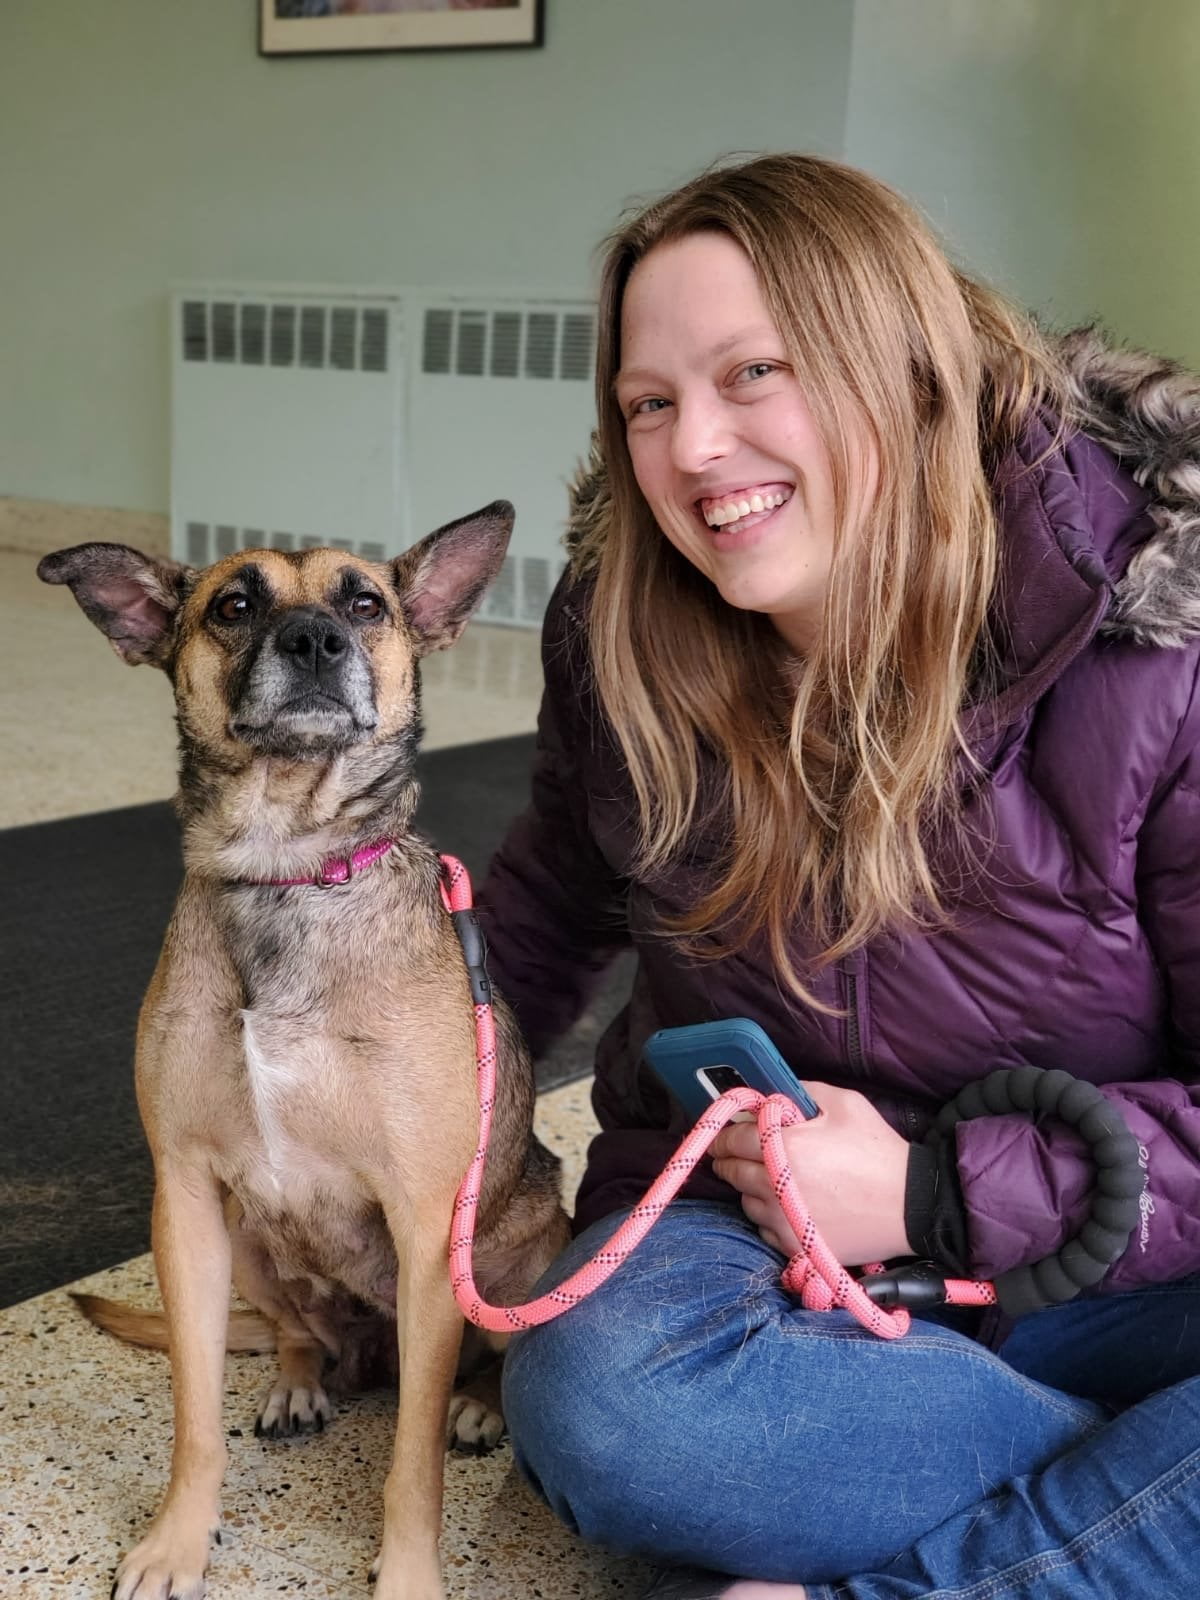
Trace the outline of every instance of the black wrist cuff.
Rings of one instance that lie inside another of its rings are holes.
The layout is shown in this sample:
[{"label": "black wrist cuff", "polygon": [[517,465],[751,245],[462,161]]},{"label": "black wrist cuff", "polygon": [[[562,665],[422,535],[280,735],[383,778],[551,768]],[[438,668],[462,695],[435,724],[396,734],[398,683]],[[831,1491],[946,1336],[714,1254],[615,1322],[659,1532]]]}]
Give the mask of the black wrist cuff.
[{"label": "black wrist cuff", "polygon": [[937,1190],[937,1166],[934,1151],[926,1145],[912,1144],[909,1152],[904,1203],[904,1225],[910,1248],[916,1257],[929,1258],[928,1241],[933,1229]]},{"label": "black wrist cuff", "polygon": [[911,1145],[906,1180],[904,1222],[910,1247],[916,1256],[933,1261],[958,1276],[968,1276],[967,1217],[956,1166],[954,1141],[952,1137],[932,1145]]}]

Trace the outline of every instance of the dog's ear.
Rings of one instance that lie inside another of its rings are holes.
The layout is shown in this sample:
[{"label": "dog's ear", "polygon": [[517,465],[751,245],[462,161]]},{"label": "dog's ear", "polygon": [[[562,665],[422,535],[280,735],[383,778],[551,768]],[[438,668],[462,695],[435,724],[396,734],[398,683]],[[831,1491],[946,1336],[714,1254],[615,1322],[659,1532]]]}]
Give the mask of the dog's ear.
[{"label": "dog's ear", "polygon": [[83,612],[108,638],[115,651],[129,664],[165,665],[170,652],[178,611],[196,570],[169,560],[149,557],[125,545],[94,542],[68,548],[43,557],[38,566],[38,577],[50,584],[68,584]]},{"label": "dog's ear", "polygon": [[515,518],[514,508],[507,501],[496,501],[477,512],[438,529],[392,562],[393,580],[421,655],[445,648],[454,642],[476,609],[503,562]]}]

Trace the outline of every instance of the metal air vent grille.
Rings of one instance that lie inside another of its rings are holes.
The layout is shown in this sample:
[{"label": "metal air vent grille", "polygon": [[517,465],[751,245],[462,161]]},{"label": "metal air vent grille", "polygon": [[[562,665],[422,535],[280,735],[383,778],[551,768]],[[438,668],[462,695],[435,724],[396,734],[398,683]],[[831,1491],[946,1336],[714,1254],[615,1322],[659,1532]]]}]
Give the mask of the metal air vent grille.
[{"label": "metal air vent grille", "polygon": [[479,613],[480,620],[521,624],[541,624],[552,589],[562,572],[565,562],[539,556],[511,556],[506,558],[484,601]]},{"label": "metal air vent grille", "polygon": [[382,544],[376,541],[353,541],[345,538],[257,528],[241,528],[228,524],[189,520],[186,524],[186,560],[193,566],[202,567],[242,550],[253,549],[272,549],[287,552],[325,547],[345,551],[375,562],[384,562],[389,558]]},{"label": "metal air vent grille", "polygon": [[471,377],[555,379],[565,381],[589,381],[592,374],[595,332],[594,316],[586,313],[543,310],[526,311],[473,308],[428,307],[424,313],[421,369],[424,374]]},{"label": "metal air vent grille", "polygon": [[386,307],[276,303],[191,299],[181,301],[180,348],[185,362],[224,362],[251,366],[294,367],[313,370],[328,369],[385,373],[389,368],[389,312]]}]

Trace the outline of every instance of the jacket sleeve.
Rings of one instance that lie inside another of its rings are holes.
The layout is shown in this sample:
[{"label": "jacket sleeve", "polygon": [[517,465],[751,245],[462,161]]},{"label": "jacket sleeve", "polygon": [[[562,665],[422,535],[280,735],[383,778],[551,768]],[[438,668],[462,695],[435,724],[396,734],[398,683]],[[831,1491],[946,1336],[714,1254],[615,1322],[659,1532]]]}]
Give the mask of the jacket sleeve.
[{"label": "jacket sleeve", "polygon": [[542,651],[545,685],[540,709],[530,805],[513,822],[488,868],[479,899],[489,946],[491,972],[517,1016],[535,1058],[577,1019],[610,961],[630,942],[626,915],[627,881],[610,868],[591,833],[584,768],[593,743],[602,738],[578,593],[564,576],[551,600],[543,630]]},{"label": "jacket sleeve", "polygon": [[[1119,1107],[1139,1145],[1143,1179],[1140,1218],[1125,1252],[1103,1280],[1100,1292],[1117,1292],[1173,1280],[1200,1271],[1200,698],[1195,688],[1167,767],[1138,833],[1138,914],[1159,963],[1169,1007],[1170,1029],[1163,1043],[1162,1077],[1103,1086],[1103,1094]],[[1093,1170],[1081,1140],[1051,1124],[1043,1131],[1019,1118],[1000,1118],[962,1124],[956,1129],[958,1166],[967,1212],[972,1274],[985,1278],[1053,1252],[1084,1222]],[[988,1175],[999,1163],[1006,1175],[1002,1194]]]}]

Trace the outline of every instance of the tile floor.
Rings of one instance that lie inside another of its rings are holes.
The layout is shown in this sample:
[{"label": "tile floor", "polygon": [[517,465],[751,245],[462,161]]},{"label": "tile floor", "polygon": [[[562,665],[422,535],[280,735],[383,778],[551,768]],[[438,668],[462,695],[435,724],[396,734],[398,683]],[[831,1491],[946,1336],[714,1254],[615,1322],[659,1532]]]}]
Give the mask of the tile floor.
[{"label": "tile floor", "polygon": [[[98,1600],[108,1595],[113,1566],[153,1513],[165,1479],[170,1446],[169,1386],[165,1357],[122,1346],[83,1321],[60,1289],[0,1313],[0,1592],[38,1599]],[[31,555],[0,550],[0,626],[8,646],[8,667],[0,686],[0,827],[161,799],[173,787],[173,734],[167,685],[149,668],[129,673],[62,591],[38,584]],[[315,1600],[367,1594],[366,1575],[379,1535],[381,1487],[390,1451],[392,1401],[381,1393],[344,1404],[331,1431],[309,1439],[273,1444],[253,1438],[254,1403],[272,1375],[268,1358],[239,1356],[228,1359],[226,1417],[232,1455],[225,1496],[225,1541],[210,1572],[209,1595],[251,1600],[298,1592]],[[477,1600],[587,1600],[638,1595],[646,1580],[645,1567],[604,1557],[567,1534],[519,1482],[507,1445],[488,1458],[449,1458],[443,1552],[449,1595]],[[426,663],[427,748],[528,731],[534,719],[541,672],[535,634],[476,626],[450,652]],[[585,1083],[547,1093],[538,1107],[539,1132],[564,1160],[567,1193],[573,1193],[592,1124]],[[142,1257],[83,1281],[90,1289],[137,1303],[154,1303],[151,1259]]]}]

